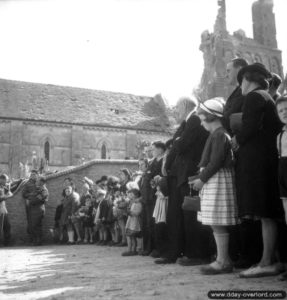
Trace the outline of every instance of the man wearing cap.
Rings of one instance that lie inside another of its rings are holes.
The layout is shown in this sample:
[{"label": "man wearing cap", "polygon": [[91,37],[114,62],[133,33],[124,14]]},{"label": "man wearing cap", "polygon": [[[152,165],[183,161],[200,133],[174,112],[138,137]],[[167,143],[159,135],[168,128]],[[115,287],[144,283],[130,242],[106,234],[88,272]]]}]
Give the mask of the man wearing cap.
[{"label": "man wearing cap", "polygon": [[29,200],[33,200],[34,198],[34,196],[37,192],[37,185],[36,185],[38,178],[38,171],[34,169],[33,169],[30,174],[29,180],[27,182],[24,187],[22,192],[22,196],[25,202],[26,209],[27,225],[27,234],[28,232],[30,238],[30,242],[33,242],[33,233],[31,216],[29,208]]},{"label": "man wearing cap", "polygon": [[[195,212],[189,212],[183,213],[182,206],[184,196],[189,195],[190,191],[188,183],[188,177],[196,174],[198,170],[198,165],[208,134],[206,130],[201,125],[200,119],[196,114],[197,103],[196,99],[191,99],[187,97],[179,98],[175,111],[177,121],[180,125],[173,137],[172,145],[166,160],[165,166],[168,176],[169,196],[168,200],[167,223],[168,237],[169,241],[167,253],[161,258],[155,261],[155,263],[162,264],[174,263],[183,253],[191,257],[197,251],[205,250],[200,247],[198,239],[202,237],[202,233],[199,229],[199,225],[197,221]],[[186,260],[185,265],[190,264],[187,257]]]}]

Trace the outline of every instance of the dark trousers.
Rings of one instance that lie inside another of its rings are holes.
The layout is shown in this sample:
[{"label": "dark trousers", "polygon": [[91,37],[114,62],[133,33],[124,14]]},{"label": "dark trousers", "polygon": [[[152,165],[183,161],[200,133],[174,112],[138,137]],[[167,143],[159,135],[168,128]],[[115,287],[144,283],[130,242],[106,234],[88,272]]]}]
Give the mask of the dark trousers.
[{"label": "dark trousers", "polygon": [[11,237],[11,226],[9,220],[8,214],[1,214],[0,217],[0,236],[3,240],[4,245],[8,245],[9,242]]},{"label": "dark trousers", "polygon": [[169,177],[168,179],[169,195],[168,200],[167,219],[168,241],[169,241],[168,245],[168,249],[164,256],[171,260],[175,260],[184,253],[184,220],[182,207],[183,199],[179,190],[177,187],[177,177]]},{"label": "dark trousers", "polygon": [[166,252],[168,244],[167,225],[166,223],[160,222],[161,223],[156,223],[154,227],[155,247],[155,249],[160,253],[158,254],[162,255]]},{"label": "dark trousers", "polygon": [[[215,248],[214,241],[212,233],[210,226],[205,226],[201,224],[202,223],[197,221],[197,212],[191,211],[183,211],[184,223],[184,255],[190,258],[210,258],[211,255],[215,253]],[[186,183],[179,187],[179,191],[182,199],[186,196],[190,194],[190,190],[189,185]],[[192,196],[195,195],[195,191],[191,191]]]},{"label": "dark trousers", "polygon": [[146,204],[144,205],[143,222],[143,235],[144,251],[151,252],[155,247],[155,243],[154,238],[155,240],[154,233],[154,217],[153,219],[154,204]]},{"label": "dark trousers", "polygon": [[30,231],[31,237],[33,242],[37,243],[41,243],[42,241],[42,223],[44,216],[45,211],[43,208],[39,207],[35,206],[37,207],[30,207],[29,210],[29,220],[30,224],[28,224],[28,227]]}]

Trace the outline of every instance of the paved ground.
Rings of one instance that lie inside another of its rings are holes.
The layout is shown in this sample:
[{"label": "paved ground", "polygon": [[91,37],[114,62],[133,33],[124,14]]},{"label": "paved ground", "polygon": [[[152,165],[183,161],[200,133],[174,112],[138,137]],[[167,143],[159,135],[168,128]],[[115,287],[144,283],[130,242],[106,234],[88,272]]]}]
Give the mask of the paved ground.
[{"label": "paved ground", "polygon": [[287,282],[281,282],[276,278],[251,279],[247,280],[238,278],[238,274],[210,276],[201,276],[197,267],[182,267],[176,264],[172,265],[160,266],[154,264],[152,259],[145,257],[121,257],[122,248],[107,247],[91,245],[81,245],[79,246],[48,246],[29,248],[1,248],[0,271],[0,299],[16,300],[39,299],[116,299],[123,300],[154,299],[158,300],[175,299],[196,299],[201,300],[208,299],[207,294],[209,290],[264,290],[268,289],[277,290],[287,290]]}]

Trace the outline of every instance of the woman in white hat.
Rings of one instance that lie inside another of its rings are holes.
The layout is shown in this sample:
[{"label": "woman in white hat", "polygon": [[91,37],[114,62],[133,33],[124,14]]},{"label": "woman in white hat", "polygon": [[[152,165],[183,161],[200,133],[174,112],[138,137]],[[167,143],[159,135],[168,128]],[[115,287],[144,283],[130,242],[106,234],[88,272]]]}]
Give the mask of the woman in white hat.
[{"label": "woman in white hat", "polygon": [[221,122],[223,115],[223,103],[218,99],[214,98],[201,103],[198,110],[198,114],[205,129],[210,132],[209,138],[207,139],[200,163],[200,171],[199,178],[192,182],[193,189],[201,191],[200,195],[201,199],[201,212],[198,213],[198,219],[203,225],[211,225],[217,248],[217,260],[201,268],[202,273],[208,275],[227,273],[233,272],[233,266],[228,251],[229,237],[228,226],[237,224],[237,209],[234,184],[233,155],[231,145],[231,139],[223,127]]}]

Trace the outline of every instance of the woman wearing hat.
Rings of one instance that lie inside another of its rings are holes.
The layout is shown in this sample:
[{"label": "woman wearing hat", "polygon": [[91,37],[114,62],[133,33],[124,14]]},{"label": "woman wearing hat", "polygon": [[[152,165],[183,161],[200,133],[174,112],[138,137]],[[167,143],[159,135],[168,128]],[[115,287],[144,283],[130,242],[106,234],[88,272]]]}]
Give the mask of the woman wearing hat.
[{"label": "woman wearing hat", "polygon": [[209,275],[228,273],[233,272],[233,266],[228,251],[229,239],[228,226],[237,224],[237,208],[235,194],[233,163],[233,155],[231,147],[231,139],[223,127],[221,122],[223,117],[223,104],[216,99],[211,99],[201,103],[198,110],[198,114],[204,127],[210,134],[206,142],[199,166],[200,170],[199,178],[192,182],[193,189],[201,191],[200,195],[201,199],[201,211],[198,215],[198,219],[205,225],[211,226],[216,243],[217,253],[217,257],[215,261],[208,265],[201,267],[201,273]]},{"label": "woman wearing hat", "polygon": [[281,216],[282,211],[277,184],[277,166],[278,156],[276,148],[276,136],[280,131],[281,125],[276,113],[275,103],[267,91],[269,85],[268,80],[271,76],[270,72],[261,63],[255,63],[241,69],[238,75],[238,81],[241,85],[242,93],[245,97],[243,109],[241,129],[232,139],[234,148],[238,150],[238,160],[236,166],[236,182],[239,211],[239,217],[255,220],[261,220],[263,243],[263,255],[258,265],[252,267],[247,270],[240,273],[240,277],[244,278],[274,275],[279,273],[278,265],[274,263],[275,246],[277,237],[277,230],[276,219]]}]

